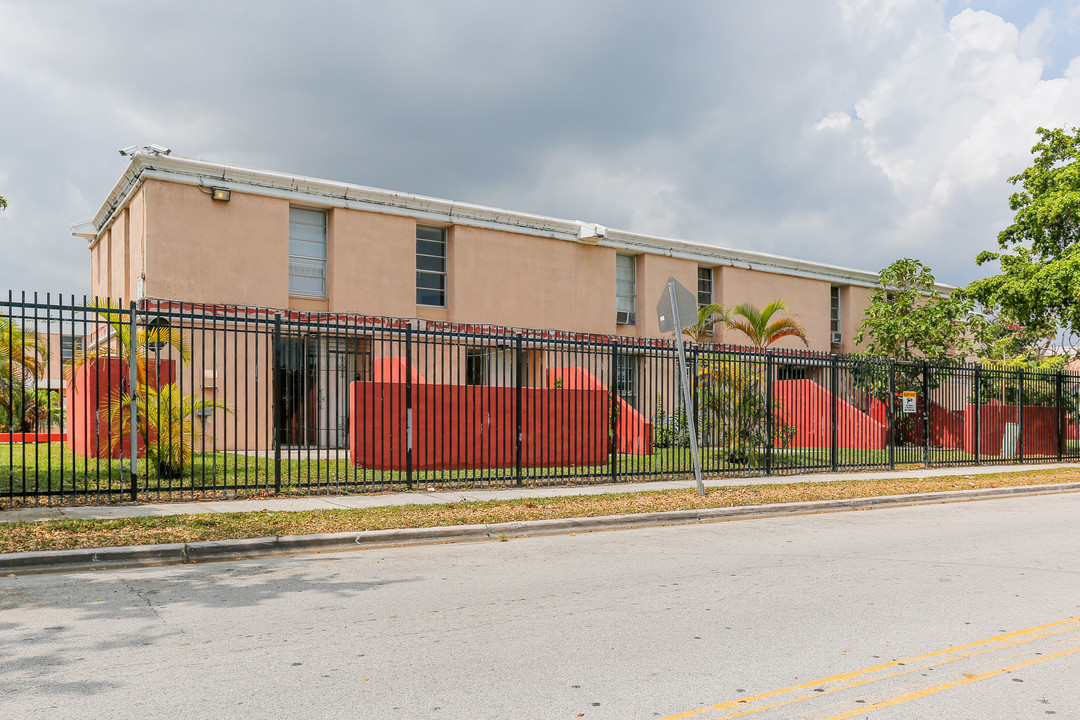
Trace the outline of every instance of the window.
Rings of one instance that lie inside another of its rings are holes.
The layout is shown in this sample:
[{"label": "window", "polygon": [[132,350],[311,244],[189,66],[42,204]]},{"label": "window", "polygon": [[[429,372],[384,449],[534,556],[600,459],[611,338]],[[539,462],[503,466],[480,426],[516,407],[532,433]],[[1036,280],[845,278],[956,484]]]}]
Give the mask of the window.
[{"label": "window", "polygon": [[789,365],[781,365],[777,367],[777,381],[790,380],[802,380],[807,379],[807,368],[803,366]]},{"label": "window", "polygon": [[62,365],[65,369],[71,364],[73,360],[83,349],[83,338],[78,336],[70,335],[61,335],[60,340],[60,352]]},{"label": "window", "polygon": [[[483,385],[501,387],[514,387],[517,382],[517,353],[515,349],[502,346],[469,347],[465,349],[465,385]],[[523,386],[528,386],[529,368],[529,355],[527,351],[522,351],[522,359]]]},{"label": "window", "polygon": [[289,237],[289,294],[293,296],[320,298],[327,297],[326,269],[327,265],[327,213],[323,211],[291,207],[290,212]]},{"label": "window", "polygon": [[446,233],[444,228],[417,226],[416,235],[416,301],[418,305],[446,307]]},{"label": "window", "polygon": [[616,368],[615,389],[619,397],[632,407],[637,408],[638,366],[638,357],[633,355],[621,353],[616,356]]},{"label": "window", "polygon": [[489,349],[485,348],[471,348],[466,348],[466,361],[465,384],[478,386],[488,384],[487,380],[489,373]]},{"label": "window", "polygon": [[840,287],[831,287],[830,300],[830,330],[833,334],[841,332],[840,300]]},{"label": "window", "polygon": [[636,256],[628,255],[616,255],[617,324],[636,325]]},{"label": "window", "polygon": [[698,303],[698,307],[701,308],[714,302],[713,287],[713,268],[709,267],[698,267],[698,286],[697,291]]}]

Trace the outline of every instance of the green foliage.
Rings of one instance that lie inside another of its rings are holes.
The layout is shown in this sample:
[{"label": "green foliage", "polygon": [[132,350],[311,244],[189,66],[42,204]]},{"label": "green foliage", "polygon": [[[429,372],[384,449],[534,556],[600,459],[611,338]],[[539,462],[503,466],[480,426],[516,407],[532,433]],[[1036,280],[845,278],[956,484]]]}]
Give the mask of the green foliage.
[{"label": "green foliage", "polygon": [[63,411],[59,393],[40,388],[26,387],[11,392],[10,401],[6,406],[0,407],[0,430],[21,433],[45,432],[52,428],[62,428],[64,421]]},{"label": "green foliage", "polygon": [[109,458],[132,432],[131,406],[134,399],[137,416],[135,429],[159,478],[178,478],[191,465],[194,448],[202,433],[200,415],[217,410],[229,411],[225,405],[196,395],[183,395],[177,385],[171,383],[155,387],[150,372],[152,347],[165,348],[185,362],[190,362],[190,351],[181,333],[169,327],[136,327],[133,338],[129,314],[109,301],[105,309],[98,312],[98,316],[111,330],[112,343],[104,343],[88,348],[76,357],[68,371],[72,375],[87,362],[94,358],[120,357],[126,368],[134,358],[136,370],[135,384],[125,380],[106,398],[102,408],[107,413],[109,433],[100,438],[100,453]]},{"label": "green foliage", "polygon": [[[992,363],[1007,363],[1011,361],[1019,362],[1025,367],[1037,368],[1044,367],[1043,360],[1050,360],[1050,367],[1059,364],[1055,358],[1044,358],[1043,354],[1055,340],[1055,334],[1045,335],[1041,330],[1027,327],[1000,317],[987,319],[982,335],[982,344],[978,351],[979,357]],[[1066,364],[1064,358],[1060,358],[1062,365]]]},{"label": "green foliage", "polygon": [[958,290],[948,295],[938,291],[931,269],[918,260],[903,257],[880,272],[879,281],[854,341],[862,348],[862,354],[904,360],[924,359],[935,362],[955,358],[963,358],[973,352],[976,338],[981,330],[982,321],[974,312],[974,303]]},{"label": "green foliage", "polygon": [[2,210],[6,209],[8,204],[6,200],[6,199],[1,196],[0,197],[0,210]]},{"label": "green foliage", "polygon": [[109,341],[92,346],[79,353],[65,372],[70,378],[87,362],[95,358],[121,358],[125,367],[130,365],[132,348],[134,344],[137,378],[136,385],[141,386],[147,385],[149,368],[154,359],[152,347],[159,347],[158,354],[163,349],[178,355],[181,361],[190,362],[190,352],[181,332],[169,327],[152,327],[136,326],[133,344],[128,312],[112,301],[107,300],[103,309],[97,312],[98,317],[109,327]]},{"label": "green foliage", "polygon": [[[147,455],[159,478],[180,478],[192,461],[194,448],[202,434],[202,424],[198,417],[211,410],[228,410],[223,404],[194,395],[183,395],[177,385],[170,383],[156,389],[149,386],[140,386],[135,401],[137,416],[136,431],[144,443]],[[110,434],[101,439],[102,455],[109,456],[131,433],[131,394],[117,390],[110,396],[108,404]]]},{"label": "green foliage", "polygon": [[783,420],[774,399],[770,406],[767,394],[766,379],[761,367],[731,360],[718,359],[700,362],[698,373],[699,399],[705,430],[716,439],[721,452],[728,462],[756,466],[763,465],[765,449],[778,443],[787,447],[796,432],[795,427]]},{"label": "green foliage", "polygon": [[682,328],[682,335],[688,339],[700,343],[707,342],[712,338],[716,325],[725,325],[729,323],[731,318],[728,310],[722,304],[712,303],[698,307],[698,317],[695,323]]},{"label": "green foliage", "polygon": [[663,399],[661,395],[657,393],[656,404],[653,420],[653,446],[658,449],[667,448],[690,448],[690,437],[688,419],[684,404],[680,401],[677,408],[674,412],[669,413],[664,410]]},{"label": "green foliage", "polygon": [[[44,377],[48,359],[47,338],[24,329],[8,316],[0,314],[0,416],[5,425],[14,428],[22,428],[31,425],[37,427],[39,418],[47,418],[49,402],[39,403],[34,384]],[[34,399],[27,403],[28,395]]]},{"label": "green foliage", "polygon": [[785,301],[778,298],[761,310],[749,303],[740,304],[731,309],[732,318],[728,323],[729,328],[746,335],[754,346],[760,349],[766,348],[784,337],[796,337],[808,346],[804,328],[795,316],[772,319],[776,313],[788,310]]},{"label": "green foliage", "polygon": [[997,260],[1000,265],[1000,274],[976,281],[966,288],[967,293],[991,311],[1027,328],[1040,337],[1055,336],[1059,329],[1080,332],[1080,224],[1080,129],[1047,129],[1039,127],[1040,141],[1030,150],[1035,157],[1031,166],[1007,181],[1022,188],[1010,196],[1009,206],[1016,213],[1012,224],[998,234],[999,252],[983,251],[975,261],[980,265]]},{"label": "green foliage", "polygon": [[[1058,401],[1057,378],[1069,361],[1067,357],[1058,355],[1039,360],[1018,357],[984,361],[979,384],[979,400],[985,404],[995,399],[1005,405],[1021,405],[1036,407],[1055,407]],[[1061,385],[1061,405],[1069,418],[1077,418],[1080,414],[1080,386],[1067,380]],[[973,390],[969,402],[975,402],[975,394]],[[1023,394],[1021,395],[1021,375],[1023,375]]]}]

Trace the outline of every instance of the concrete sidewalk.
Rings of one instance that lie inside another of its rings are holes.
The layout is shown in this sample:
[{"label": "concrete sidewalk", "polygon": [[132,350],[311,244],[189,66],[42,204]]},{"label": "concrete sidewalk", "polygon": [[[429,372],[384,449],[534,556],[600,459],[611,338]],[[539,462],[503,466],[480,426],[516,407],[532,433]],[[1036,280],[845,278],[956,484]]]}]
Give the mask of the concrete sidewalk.
[{"label": "concrete sidewalk", "polygon": [[[105,519],[130,517],[259,511],[295,511],[383,507],[413,504],[440,504],[479,501],[593,495],[695,488],[695,481],[685,480],[574,486],[531,487],[429,492],[423,490],[395,493],[268,498],[249,500],[198,501],[151,504],[116,504],[104,506],[77,506],[33,507],[0,511],[0,522],[10,522],[63,519]],[[712,488],[751,485],[955,476],[964,476],[1079,467],[1077,463],[975,466],[890,471],[823,473],[794,475],[717,478],[706,480],[705,485]]]}]

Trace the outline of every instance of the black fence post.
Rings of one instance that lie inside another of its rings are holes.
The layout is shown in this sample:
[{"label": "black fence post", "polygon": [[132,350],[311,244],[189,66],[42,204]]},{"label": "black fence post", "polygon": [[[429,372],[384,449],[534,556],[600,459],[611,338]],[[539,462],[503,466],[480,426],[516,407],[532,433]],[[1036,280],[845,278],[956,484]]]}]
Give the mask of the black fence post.
[{"label": "black fence post", "polygon": [[765,476],[772,475],[772,460],[774,441],[774,430],[773,403],[774,405],[772,374],[773,358],[771,353],[766,352],[765,356],[766,362],[765,378],[766,392],[766,434],[765,457]]},{"label": "black fence post", "polygon": [[1062,462],[1063,458],[1064,434],[1063,420],[1064,416],[1063,399],[1063,375],[1061,370],[1058,370],[1056,374],[1055,407],[1057,432],[1056,441],[1057,458],[1058,462]]},{"label": "black fence post", "polygon": [[699,452],[704,440],[704,431],[700,419],[699,409],[698,376],[698,360],[699,348],[696,342],[692,347],[688,349],[690,356],[688,359],[690,377],[689,380],[692,402],[691,401],[695,431],[696,429]]},{"label": "black fence post", "polygon": [[406,421],[405,425],[406,443],[406,482],[409,489],[414,489],[413,468],[414,455],[413,457],[413,394],[412,371],[412,324],[409,320],[405,326],[405,403]]},{"label": "black fence post", "polygon": [[887,448],[889,470],[895,470],[895,446],[896,442],[895,423],[895,366],[893,360],[889,359],[885,362],[888,375],[888,402],[887,406],[888,428],[888,443]]},{"label": "black fence post", "polygon": [[610,471],[611,480],[614,484],[617,480],[618,425],[619,416],[618,391],[618,340],[613,338],[611,345],[611,375],[609,389],[609,407]]},{"label": "black fence post", "polygon": [[[273,407],[272,411],[273,421],[272,437],[274,456],[274,492],[279,494],[281,485],[281,450],[285,411],[283,397],[286,388],[274,386],[273,391]],[[281,342],[281,313],[276,313],[274,317],[271,356],[268,363],[272,369],[283,364],[281,356],[282,351]],[[284,380],[283,373],[272,372],[270,376],[276,386],[278,379]]]},{"label": "black fence post", "polygon": [[981,364],[976,364],[974,368],[974,439],[975,465],[981,465],[981,407],[982,403],[981,392]]},{"label": "black fence post", "polygon": [[924,464],[928,469],[931,465],[930,454],[931,428],[931,402],[929,394],[929,367],[928,362],[923,360],[922,385],[922,390],[924,409],[923,425],[924,439]]},{"label": "black fence post", "polygon": [[838,459],[838,413],[839,371],[839,360],[836,355],[832,355],[831,360],[830,376],[831,404],[830,412],[831,418],[831,443],[830,466],[833,473],[837,472],[839,464]]},{"label": "black fence post", "polygon": [[1020,463],[1024,463],[1024,379],[1025,375],[1022,369],[1017,369],[1018,383],[1018,397],[1017,401],[1018,407],[1018,424],[1019,422],[1017,453],[1016,462]]},{"label": "black fence post", "polygon": [[137,500],[138,494],[138,398],[139,394],[138,379],[138,363],[136,339],[137,335],[137,324],[136,301],[129,301],[129,345],[128,384],[130,395],[129,441],[130,451],[130,496],[132,501]]},{"label": "black fence post", "polygon": [[523,378],[524,366],[522,334],[518,332],[515,337],[516,364],[515,403],[516,426],[515,447],[516,484],[519,486],[523,485],[523,419],[522,415],[523,387]]}]

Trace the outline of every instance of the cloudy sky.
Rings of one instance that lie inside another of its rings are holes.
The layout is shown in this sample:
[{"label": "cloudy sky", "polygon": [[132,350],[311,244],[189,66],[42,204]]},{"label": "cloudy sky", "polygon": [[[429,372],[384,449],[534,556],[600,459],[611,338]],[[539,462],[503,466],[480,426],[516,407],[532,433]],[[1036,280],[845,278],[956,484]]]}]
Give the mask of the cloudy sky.
[{"label": "cloudy sky", "polygon": [[0,289],[85,293],[89,286],[89,257],[83,240],[69,236],[69,224],[93,216],[126,166],[118,148],[154,142],[185,156],[351,182],[549,215],[722,246],[752,249],[875,270],[904,255],[926,260],[942,283],[961,284],[987,273],[972,261],[1009,221],[1007,177],[1028,165],[1036,128],[1080,125],[1080,0],[765,0],[754,2],[627,0],[309,2],[137,2],[126,0],[0,0],[0,193],[10,204],[0,216]]}]

